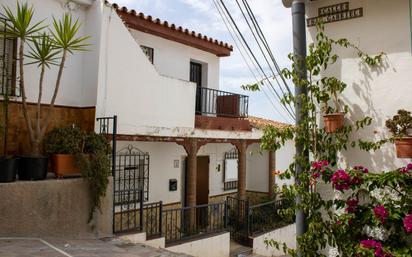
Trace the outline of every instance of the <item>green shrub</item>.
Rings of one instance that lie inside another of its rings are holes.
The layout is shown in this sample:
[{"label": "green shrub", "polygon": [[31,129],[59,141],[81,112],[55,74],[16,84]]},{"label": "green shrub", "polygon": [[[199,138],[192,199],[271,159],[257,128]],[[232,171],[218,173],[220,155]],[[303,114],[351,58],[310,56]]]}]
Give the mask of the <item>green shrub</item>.
[{"label": "green shrub", "polygon": [[388,119],[385,124],[388,129],[396,136],[407,136],[408,134],[408,130],[412,128],[412,119],[411,112],[407,111],[403,109],[399,109],[397,113],[392,119]]},{"label": "green shrub", "polygon": [[44,144],[45,150],[47,154],[77,154],[81,152],[83,140],[85,135],[83,131],[79,128],[74,126],[68,126],[61,128],[56,128],[49,132],[46,136],[44,140]]}]

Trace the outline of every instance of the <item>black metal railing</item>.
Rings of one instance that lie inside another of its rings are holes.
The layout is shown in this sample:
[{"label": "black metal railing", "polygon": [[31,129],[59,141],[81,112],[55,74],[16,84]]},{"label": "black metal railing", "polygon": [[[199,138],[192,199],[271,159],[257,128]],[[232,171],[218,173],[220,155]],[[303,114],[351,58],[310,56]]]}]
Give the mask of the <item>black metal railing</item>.
[{"label": "black metal railing", "polygon": [[279,212],[284,209],[291,207],[288,201],[284,199],[280,199],[264,203],[255,205],[249,207],[248,220],[249,227],[248,231],[250,236],[254,236],[259,235],[283,226],[293,223],[294,219],[286,218],[282,216]]},{"label": "black metal railing", "polygon": [[226,229],[227,223],[227,206],[226,202],[219,202],[221,203],[216,203],[194,206],[196,207],[186,207],[163,210],[163,235],[167,244],[200,236],[223,231]]},{"label": "black metal railing", "polygon": [[99,131],[99,133],[111,138],[112,142],[112,146],[111,162],[112,168],[111,173],[112,171],[112,176],[115,177],[116,161],[116,146],[117,126],[117,116],[115,115],[111,117],[101,117],[96,119],[98,123]]},{"label": "black metal railing", "polygon": [[225,181],[224,184],[224,191],[237,189],[238,182],[236,181]]},{"label": "black metal railing", "polygon": [[[0,95],[15,96],[21,96],[20,89],[17,85],[16,77],[17,77],[16,73],[17,71],[16,67],[17,53],[17,40],[13,38],[7,38],[4,34],[0,36]],[[6,32],[6,23],[9,21],[1,17],[0,18],[0,29],[2,32]]]},{"label": "black metal railing", "polygon": [[230,233],[230,237],[234,240],[244,245],[250,245],[251,241],[249,239],[249,227],[248,223],[249,219],[248,220],[249,200],[243,200],[233,197],[227,196],[228,216],[229,220],[228,222],[228,226]]},{"label": "black metal railing", "polygon": [[128,189],[116,192],[116,195],[114,199],[114,204],[113,223],[114,233],[139,232],[143,231],[143,220],[144,216],[143,201],[143,189]]},{"label": "black metal railing", "polygon": [[219,90],[209,88],[201,87],[197,87],[196,98],[196,114],[201,115],[214,115],[224,117],[231,117],[240,118],[248,116],[248,111],[249,97],[245,95],[236,94]]},{"label": "black metal railing", "polygon": [[146,237],[147,239],[151,239],[159,237],[161,237],[162,233],[162,220],[163,206],[162,201],[158,201],[160,202],[151,203],[147,203],[143,204],[143,214],[142,225],[143,231],[147,232],[146,233]]}]

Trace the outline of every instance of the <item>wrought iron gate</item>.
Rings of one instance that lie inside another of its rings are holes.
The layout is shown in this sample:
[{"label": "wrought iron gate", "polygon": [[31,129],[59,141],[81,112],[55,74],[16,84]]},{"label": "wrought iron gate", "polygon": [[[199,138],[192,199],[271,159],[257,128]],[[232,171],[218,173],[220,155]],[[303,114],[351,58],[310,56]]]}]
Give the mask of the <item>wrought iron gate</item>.
[{"label": "wrought iron gate", "polygon": [[143,230],[144,206],[143,202],[148,200],[149,178],[149,154],[142,151],[131,145],[128,146],[118,151],[114,159],[115,160],[114,181],[114,233],[124,232],[141,231]]},{"label": "wrought iron gate", "polygon": [[231,238],[237,242],[244,245],[250,245],[251,241],[249,237],[249,224],[248,220],[249,216],[249,202],[246,200],[240,200],[240,199],[228,196],[227,198],[228,214],[229,217],[228,226],[230,233]]}]

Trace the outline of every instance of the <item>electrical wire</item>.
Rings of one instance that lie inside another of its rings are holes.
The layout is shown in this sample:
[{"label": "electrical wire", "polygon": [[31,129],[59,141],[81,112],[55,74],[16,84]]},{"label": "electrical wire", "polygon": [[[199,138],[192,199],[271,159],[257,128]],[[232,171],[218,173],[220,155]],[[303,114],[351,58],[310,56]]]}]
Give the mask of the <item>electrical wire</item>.
[{"label": "electrical wire", "polygon": [[[240,36],[245,45],[261,71],[264,75],[264,77],[268,77],[253,52],[242,33],[241,32],[235,21],[227,8],[223,0],[219,0],[230,20],[233,24],[236,30]],[[292,111],[288,108],[286,104],[282,103],[282,99],[279,94],[274,87],[270,80],[267,81],[274,92],[278,100],[283,106],[288,113],[292,118],[292,119],[296,119]]]},{"label": "electrical wire", "polygon": [[[247,55],[247,56],[254,67],[256,70],[257,68],[252,58],[240,39],[232,25],[229,21],[228,17],[224,14],[224,12],[219,5],[217,1],[218,0],[213,0],[214,5],[218,12],[227,30],[228,30],[231,37],[243,60],[247,66],[251,74],[252,74],[256,81],[256,83],[259,83],[259,80],[255,72],[254,72],[245,55]],[[262,87],[262,91],[274,109],[285,121],[289,121],[289,119],[285,117],[283,113],[279,111],[273,99],[273,98],[270,97],[266,91],[266,87]],[[237,41],[239,41],[239,45],[238,43]]]}]

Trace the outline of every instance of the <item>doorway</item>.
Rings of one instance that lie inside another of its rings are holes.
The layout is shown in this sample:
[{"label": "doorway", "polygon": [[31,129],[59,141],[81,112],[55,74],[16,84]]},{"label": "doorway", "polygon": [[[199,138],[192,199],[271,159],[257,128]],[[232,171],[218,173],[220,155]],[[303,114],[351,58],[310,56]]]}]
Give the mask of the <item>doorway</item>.
[{"label": "doorway", "polygon": [[[209,225],[208,219],[209,207],[208,209],[209,197],[209,166],[210,160],[209,156],[197,156],[197,163],[196,186],[196,206],[201,205],[203,207],[196,207],[196,221],[198,228],[205,228]],[[187,171],[188,173],[187,164],[187,159],[186,157],[185,180],[184,206],[187,206],[186,190],[187,188]]]}]

